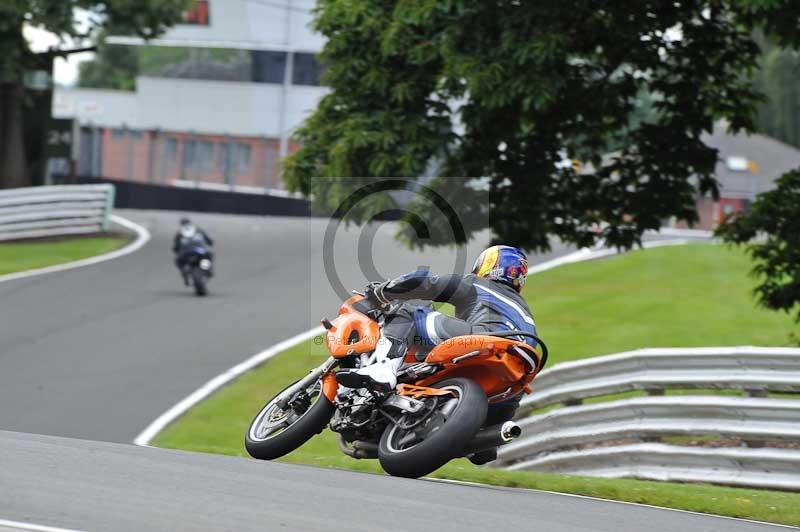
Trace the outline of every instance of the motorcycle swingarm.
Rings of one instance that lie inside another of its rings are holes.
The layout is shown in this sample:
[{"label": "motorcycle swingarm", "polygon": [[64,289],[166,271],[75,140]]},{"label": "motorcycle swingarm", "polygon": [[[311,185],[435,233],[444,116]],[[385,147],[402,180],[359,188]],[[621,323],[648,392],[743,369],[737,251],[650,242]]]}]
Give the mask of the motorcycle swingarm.
[{"label": "motorcycle swingarm", "polygon": [[382,405],[384,407],[388,406],[393,407],[405,412],[412,413],[418,413],[424,408],[425,404],[421,399],[423,397],[453,395],[452,391],[433,388],[423,387],[407,384],[399,384],[397,387],[397,393],[387,398]]},{"label": "motorcycle swingarm", "polygon": [[392,407],[405,412],[412,413],[416,413],[422,410],[425,405],[424,401],[403,395],[395,395],[390,396],[382,403],[381,407]]},{"label": "motorcycle swingarm", "polygon": [[440,396],[449,395],[454,396],[454,393],[450,390],[419,386],[404,383],[397,386],[397,394],[400,396],[416,399],[427,396]]}]

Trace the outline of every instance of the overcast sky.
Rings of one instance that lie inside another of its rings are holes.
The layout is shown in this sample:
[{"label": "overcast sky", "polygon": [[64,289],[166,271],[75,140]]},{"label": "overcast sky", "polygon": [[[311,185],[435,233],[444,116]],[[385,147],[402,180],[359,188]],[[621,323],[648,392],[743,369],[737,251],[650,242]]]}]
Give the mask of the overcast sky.
[{"label": "overcast sky", "polygon": [[[23,29],[24,36],[28,41],[31,48],[34,52],[45,51],[51,47],[66,48],[78,47],[86,44],[69,41],[61,44],[57,36],[43,29],[26,25]],[[77,54],[71,54],[67,59],[57,58],[54,62],[54,76],[55,82],[64,85],[70,85],[76,82],[77,76],[77,65],[81,62],[91,59],[95,54],[89,52]],[[83,10],[76,10],[75,17],[79,26],[87,24],[90,14]]]}]

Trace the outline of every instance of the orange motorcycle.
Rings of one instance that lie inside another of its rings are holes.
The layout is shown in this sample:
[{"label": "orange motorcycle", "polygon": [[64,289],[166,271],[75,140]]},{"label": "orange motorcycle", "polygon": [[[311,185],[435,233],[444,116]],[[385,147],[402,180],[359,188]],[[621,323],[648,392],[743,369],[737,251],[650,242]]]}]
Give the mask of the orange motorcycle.
[{"label": "orange motorcycle", "polygon": [[[332,321],[322,320],[331,357],[305,377],[287,387],[265,405],[255,417],[247,431],[245,442],[248,453],[256,459],[272,460],[290,453],[328,426],[339,435],[340,448],[346,455],[360,459],[378,459],[384,470],[394,476],[415,478],[429,474],[453,459],[506,444],[521,434],[521,428],[511,421],[495,426],[484,427],[488,405],[501,402],[521,392],[531,393],[530,383],[547,362],[547,347],[541,339],[529,333],[515,330],[456,337],[445,341],[426,352],[416,348],[410,349],[398,374],[398,386],[389,394],[340,386],[335,377],[336,368],[358,368],[374,363],[374,352],[378,342],[387,341],[382,335],[382,326],[392,307],[382,309],[357,293],[341,305],[338,316]],[[530,337],[537,345],[537,349],[522,341],[522,337]]]}]

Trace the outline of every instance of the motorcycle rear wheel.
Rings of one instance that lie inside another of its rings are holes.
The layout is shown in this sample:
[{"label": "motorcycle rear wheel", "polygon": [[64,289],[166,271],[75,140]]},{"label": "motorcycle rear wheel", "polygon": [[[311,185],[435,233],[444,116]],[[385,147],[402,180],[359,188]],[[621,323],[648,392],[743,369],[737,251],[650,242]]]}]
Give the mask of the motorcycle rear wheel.
[{"label": "motorcycle rear wheel", "polygon": [[293,408],[283,409],[277,404],[278,394],[264,406],[251,423],[245,437],[245,448],[254,459],[272,460],[285,455],[300,447],[313,436],[320,433],[329,423],[335,407],[321,391],[321,381],[317,381],[304,391],[308,399],[305,410],[299,412]]},{"label": "motorcycle rear wheel", "polygon": [[488,402],[483,389],[473,380],[462,378],[452,378],[431,386],[435,388],[452,390],[457,396],[437,405],[436,411],[423,423],[411,429],[405,429],[393,423],[388,426],[383,433],[378,446],[378,456],[382,467],[390,475],[409,478],[416,478],[429,474],[453,459],[461,456],[463,450],[482,425],[487,415]]}]

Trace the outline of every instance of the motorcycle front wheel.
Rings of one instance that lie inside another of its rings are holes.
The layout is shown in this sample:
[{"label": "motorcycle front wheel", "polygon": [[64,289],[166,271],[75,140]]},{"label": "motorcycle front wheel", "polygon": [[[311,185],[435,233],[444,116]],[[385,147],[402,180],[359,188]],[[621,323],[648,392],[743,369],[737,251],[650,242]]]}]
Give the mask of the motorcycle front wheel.
[{"label": "motorcycle front wheel", "polygon": [[252,421],[245,438],[245,448],[254,459],[272,460],[285,455],[300,447],[313,436],[321,432],[329,423],[335,407],[322,392],[321,379],[306,388],[294,394],[282,408],[278,403],[280,393],[266,404]]},{"label": "motorcycle front wheel", "polygon": [[425,399],[436,402],[424,419],[416,419],[403,416],[398,423],[392,423],[385,429],[379,442],[378,455],[381,466],[389,475],[411,478],[416,478],[429,474],[453,459],[462,455],[463,450],[482,425],[486,417],[488,405],[486,396],[482,388],[472,380],[461,378],[452,378],[431,386],[440,389],[447,389],[454,393],[450,396],[439,396]]},{"label": "motorcycle front wheel", "polygon": [[201,296],[207,295],[206,276],[204,272],[198,267],[194,267],[192,270],[192,280],[196,295]]}]

